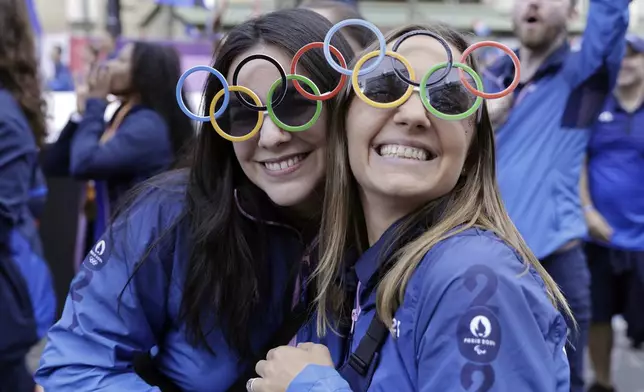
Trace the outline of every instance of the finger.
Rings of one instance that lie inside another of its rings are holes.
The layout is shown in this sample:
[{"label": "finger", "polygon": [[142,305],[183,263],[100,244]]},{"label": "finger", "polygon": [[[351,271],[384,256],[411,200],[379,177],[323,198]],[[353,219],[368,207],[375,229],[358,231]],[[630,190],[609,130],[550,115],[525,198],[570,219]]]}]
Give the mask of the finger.
[{"label": "finger", "polygon": [[261,361],[258,361],[255,367],[255,371],[258,375],[262,377],[266,377],[268,376],[267,371],[268,361],[264,360],[259,360]]},{"label": "finger", "polygon": [[96,81],[96,77],[98,70],[95,68],[90,71],[88,76],[87,79],[87,84],[89,88],[92,88],[95,84]]},{"label": "finger", "polygon": [[271,349],[267,354],[267,359],[269,360],[278,358],[278,357],[288,353],[291,352],[298,350],[296,347],[288,346],[281,346]]},{"label": "finger", "polygon": [[251,392],[270,392],[269,385],[269,384],[265,379],[261,378],[255,378],[249,385],[248,391]]},{"label": "finger", "polygon": [[271,349],[267,352],[266,359],[270,360],[273,359],[274,359],[276,351],[280,348],[279,347]]},{"label": "finger", "polygon": [[109,76],[109,70],[107,66],[104,65],[100,67],[100,70],[98,76],[98,80],[102,82],[105,82]]},{"label": "finger", "polygon": [[314,343],[310,342],[305,342],[297,344],[297,348],[304,349],[302,350],[310,351],[315,345]]}]

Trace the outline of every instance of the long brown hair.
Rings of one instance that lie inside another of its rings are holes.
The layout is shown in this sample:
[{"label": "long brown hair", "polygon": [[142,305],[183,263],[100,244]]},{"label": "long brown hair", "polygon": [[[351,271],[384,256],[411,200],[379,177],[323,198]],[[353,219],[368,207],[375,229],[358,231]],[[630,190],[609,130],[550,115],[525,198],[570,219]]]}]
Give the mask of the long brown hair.
[{"label": "long brown hair", "polygon": [[[496,180],[494,134],[486,108],[483,104],[481,116],[464,165],[464,174],[451,192],[437,200],[431,201],[406,218],[398,229],[404,233],[416,222],[423,221],[422,217],[433,216],[432,224],[424,233],[407,243],[403,243],[393,256],[394,264],[378,284],[376,305],[378,316],[386,325],[390,324],[394,314],[404,298],[406,287],[417,266],[427,252],[439,242],[472,227],[477,227],[492,231],[514,249],[526,264],[526,270],[532,266],[544,280],[548,295],[553,305],[571,316],[571,312],[560,290],[530,250],[509,218],[501,199]],[[318,285],[318,330],[320,335],[325,335],[327,327],[335,328],[329,321],[329,314],[334,314],[342,320],[343,298],[341,276],[342,267],[349,248],[356,247],[362,251],[368,246],[363,212],[359,196],[358,185],[350,171],[345,123],[349,107],[354,95],[349,85],[337,102],[339,110],[329,131],[326,190],[320,240],[321,258],[314,275]],[[448,27],[411,25],[392,32],[386,37],[388,43],[406,33],[415,30],[425,30],[437,34],[462,53],[469,44],[462,35]],[[378,49],[376,43],[366,49],[365,53]],[[471,55],[468,60],[468,65],[477,70]]]},{"label": "long brown hair", "polygon": [[0,33],[0,87],[8,90],[17,102],[24,114],[34,135],[37,144],[40,148],[44,144],[46,135],[46,103],[42,97],[41,83],[38,71],[38,62],[32,29],[24,0],[0,0],[0,25],[2,29]]}]

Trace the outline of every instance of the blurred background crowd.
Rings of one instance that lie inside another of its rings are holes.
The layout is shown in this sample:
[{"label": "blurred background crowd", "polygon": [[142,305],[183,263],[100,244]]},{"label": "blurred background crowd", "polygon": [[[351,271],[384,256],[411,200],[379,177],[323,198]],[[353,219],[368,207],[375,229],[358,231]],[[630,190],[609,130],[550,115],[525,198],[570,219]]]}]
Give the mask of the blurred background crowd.
[{"label": "blurred background crowd", "polygon": [[[102,127],[102,119],[111,119],[110,129],[100,131],[102,141],[111,137],[132,108],[118,103],[115,97],[132,95],[160,114],[159,118],[140,114],[135,120],[152,128],[160,117],[173,130],[191,127],[176,105],[174,90],[178,76],[176,66],[182,72],[196,65],[211,64],[213,53],[230,28],[253,16],[278,9],[305,6],[316,10],[334,22],[355,17],[364,17],[385,31],[410,22],[441,22],[469,33],[473,40],[494,39],[515,48],[518,42],[514,34],[510,12],[513,2],[526,0],[381,0],[335,2],[326,0],[249,0],[0,0],[0,22],[0,35],[8,35],[13,30],[8,20],[9,10],[19,3],[24,4],[34,38],[34,48],[23,47],[18,50],[36,52],[36,67],[41,80],[40,97],[30,97],[46,107],[46,117],[28,114],[31,128],[42,136],[38,147],[44,151],[62,138],[71,138],[78,124],[77,115],[95,115]],[[75,141],[72,145],[73,153],[52,148],[43,165],[44,179],[34,175],[31,192],[34,202],[33,214],[36,218],[44,256],[53,276],[53,290],[39,293],[43,303],[49,302],[60,312],[71,281],[81,261],[96,239],[91,223],[109,217],[109,211],[99,211],[91,201],[102,197],[113,199],[139,180],[171,164],[174,156],[178,156],[189,136],[172,130],[172,149],[165,156],[151,145],[149,170],[126,176],[112,175],[109,189],[104,189],[93,182],[127,166],[127,149],[139,147],[120,146],[106,152],[104,157],[92,156],[90,141]],[[605,353],[609,353],[613,383],[617,390],[624,392],[644,392],[644,354],[641,337],[627,336],[625,319],[618,316],[612,319],[613,351],[602,349],[606,343],[592,341],[600,335],[590,333],[589,344],[600,354],[593,361],[608,362]],[[644,2],[636,1],[631,6],[628,56],[644,56],[644,41],[636,37],[644,35]],[[185,82],[185,90],[192,108],[198,107],[206,73],[197,73]],[[574,49],[585,26],[588,0],[580,0],[577,6],[581,17],[569,25],[571,45]],[[592,236],[610,238],[610,229],[601,216],[588,209],[586,216]],[[101,84],[101,75],[93,75],[96,65],[111,60],[112,85]],[[492,64],[502,52],[489,48],[475,53],[483,65]],[[644,62],[634,63],[633,84],[644,87]],[[644,116],[634,116],[631,127],[644,141]],[[20,72],[20,65],[12,71],[10,56],[0,59],[0,72]],[[84,105],[90,97],[108,98],[107,108]],[[597,378],[590,360],[586,363],[585,376],[589,386]],[[31,368],[35,370],[42,345],[33,348],[30,360]],[[640,159],[640,175],[631,182],[641,182],[644,178],[644,150]],[[0,93],[0,120],[9,115]],[[642,205],[643,194],[623,195]],[[644,317],[644,295],[637,306],[640,317]],[[603,112],[598,121],[610,122],[611,112]],[[642,101],[629,112],[640,113]],[[0,155],[3,150],[4,140],[0,140]],[[0,179],[0,186],[11,187]]]}]

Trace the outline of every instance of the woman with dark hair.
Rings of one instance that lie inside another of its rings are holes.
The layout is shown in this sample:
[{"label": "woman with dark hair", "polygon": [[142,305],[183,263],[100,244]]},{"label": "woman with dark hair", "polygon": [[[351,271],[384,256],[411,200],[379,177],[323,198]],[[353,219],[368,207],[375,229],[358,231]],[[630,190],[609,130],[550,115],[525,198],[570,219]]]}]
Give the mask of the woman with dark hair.
[{"label": "woman with dark hair", "polygon": [[[387,35],[388,49],[408,60],[404,62],[383,61],[384,66],[359,77],[356,89],[346,89],[339,100],[341,111],[330,128],[328,173],[320,245],[323,253],[314,274],[318,282],[318,332],[333,326],[328,316],[340,317],[337,293],[344,291],[335,280],[345,261],[351,259],[357,281],[349,340],[351,348],[342,369],[335,370],[327,349],[318,344],[276,348],[255,367],[261,378],[252,381],[252,392],[466,391],[509,391],[570,392],[570,370],[565,353],[567,326],[561,312],[571,315],[563,294],[518,233],[503,206],[495,175],[494,133],[484,103],[464,86],[461,78],[481,92],[482,86],[473,57],[448,68],[448,50],[459,60],[469,45],[462,35],[448,27],[408,25]],[[367,49],[366,66],[371,63],[378,47],[374,45]],[[357,261],[347,257],[349,249],[364,250]],[[423,86],[419,91],[402,78]],[[372,104],[392,104],[389,108],[376,108]],[[434,37],[444,40],[447,50]]]},{"label": "woman with dark hair", "polygon": [[[92,242],[99,238],[106,226],[112,209],[125,191],[140,182],[171,167],[177,160],[194,135],[194,130],[189,120],[176,104],[175,88],[181,74],[180,59],[172,47],[149,43],[138,42],[124,46],[117,57],[95,68],[89,76],[87,97],[79,96],[77,104],[79,112],[73,115],[54,146],[46,153],[43,163],[47,174],[54,176],[69,175],[81,179],[93,180],[93,186],[88,195],[90,200],[94,199],[96,214]],[[121,104],[107,125],[104,120],[108,93],[118,97]]]},{"label": "woman with dark hair", "polygon": [[[150,385],[163,385],[164,390],[211,391],[244,390],[253,364],[272,347],[290,342],[315,340],[314,325],[307,321],[309,305],[316,295],[306,284],[315,262],[312,252],[320,221],[320,208],[325,169],[327,124],[334,117],[335,99],[312,102],[291,85],[279,87],[280,69],[287,69],[298,50],[311,42],[323,42],[331,22],[309,10],[293,9],[272,12],[234,27],[216,54],[214,66],[231,85],[247,87],[256,106],[251,110],[231,91],[229,104],[213,125],[206,121],[201,127],[190,167],[166,173],[140,186],[126,207],[91,251],[73,282],[61,320],[51,330],[36,380],[46,389],[60,392],[93,390],[160,391]],[[307,51],[298,62],[298,73],[314,83],[320,93],[334,90],[343,79],[326,61],[320,48]],[[216,95],[220,103],[224,92],[218,78],[211,74],[204,91],[204,105],[207,111]],[[136,359],[149,352],[160,379],[133,370]],[[347,42],[339,35],[330,41],[349,63],[353,55]],[[341,338],[330,337],[326,342],[338,362],[342,354]],[[305,132],[288,132],[284,127],[301,125],[317,117],[317,121]],[[254,126],[258,132],[245,141],[229,142],[221,134],[244,138]],[[275,119],[258,106],[271,99]],[[274,89],[273,98],[267,98],[272,85]],[[220,111],[216,101],[211,110]]]},{"label": "woman with dark hair", "polygon": [[0,391],[33,392],[34,382],[26,366],[25,356],[44,334],[54,321],[56,303],[50,271],[43,257],[36,221],[45,199],[46,189],[38,162],[38,152],[46,137],[45,103],[42,98],[34,40],[24,0],[0,0],[0,316]]}]

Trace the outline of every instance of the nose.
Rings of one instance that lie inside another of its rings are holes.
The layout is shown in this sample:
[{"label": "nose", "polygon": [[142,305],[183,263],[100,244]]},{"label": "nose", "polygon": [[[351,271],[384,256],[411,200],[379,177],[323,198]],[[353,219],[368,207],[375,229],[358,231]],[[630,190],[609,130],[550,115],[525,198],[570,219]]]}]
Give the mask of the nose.
[{"label": "nose", "polygon": [[525,0],[526,4],[528,8],[536,8],[541,4],[542,0]]},{"label": "nose", "polygon": [[426,131],[432,126],[429,116],[429,114],[421,100],[419,94],[412,94],[406,102],[397,108],[393,118],[394,122],[399,126],[404,127],[411,131]]},{"label": "nose", "polygon": [[276,147],[291,140],[292,136],[290,132],[283,130],[276,125],[265,112],[264,120],[260,130],[259,135],[258,146],[264,148],[268,149]]}]

